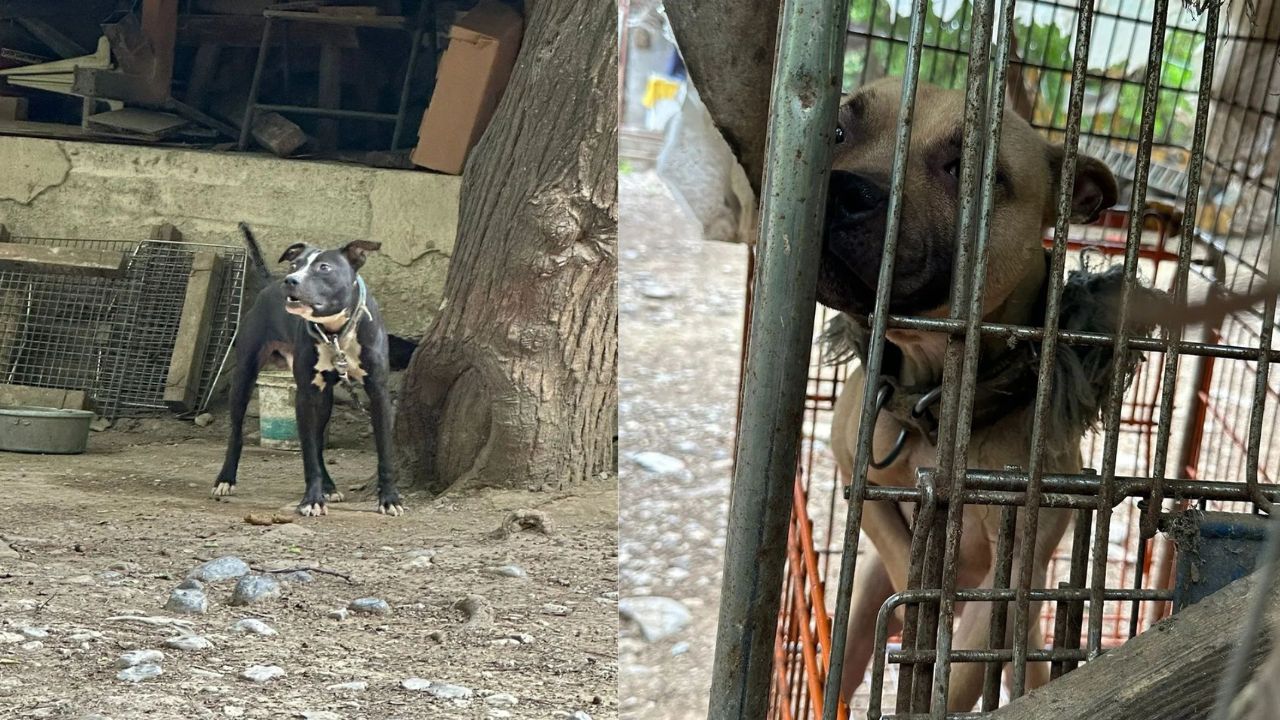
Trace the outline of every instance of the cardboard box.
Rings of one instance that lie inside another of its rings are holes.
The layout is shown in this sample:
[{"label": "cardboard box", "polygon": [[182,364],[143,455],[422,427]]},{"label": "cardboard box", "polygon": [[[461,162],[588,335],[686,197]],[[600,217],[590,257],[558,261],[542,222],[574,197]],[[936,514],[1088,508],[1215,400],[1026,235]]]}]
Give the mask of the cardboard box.
[{"label": "cardboard box", "polygon": [[518,52],[523,28],[523,19],[514,8],[497,0],[483,0],[451,28],[449,44],[441,59],[434,92],[419,129],[419,143],[410,156],[415,165],[450,174],[461,174],[468,153],[484,133],[505,90]]},{"label": "cardboard box", "polygon": [[22,121],[27,119],[28,102],[26,98],[22,97],[0,96],[0,121]]}]

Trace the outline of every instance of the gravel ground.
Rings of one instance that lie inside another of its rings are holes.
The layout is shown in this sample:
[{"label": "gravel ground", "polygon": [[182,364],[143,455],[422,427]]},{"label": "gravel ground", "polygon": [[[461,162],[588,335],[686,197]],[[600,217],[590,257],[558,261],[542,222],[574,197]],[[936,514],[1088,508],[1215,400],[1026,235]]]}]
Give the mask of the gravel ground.
[{"label": "gravel ground", "polygon": [[[566,493],[503,491],[432,500],[409,494],[404,518],[380,516],[363,485],[376,466],[366,428],[345,410],[336,419],[328,461],[347,502],[332,505],[327,518],[298,518],[291,512],[303,489],[298,454],[247,446],[237,496],[219,503],[207,493],[222,458],[225,424],[220,416],[207,429],[177,421],[130,421],[91,437],[90,452],[79,456],[0,455],[0,718],[307,718],[311,720],[411,718],[617,718],[616,486],[607,482]],[[242,560],[253,580],[208,579],[199,587],[185,580],[203,562],[230,556]],[[513,512],[541,513],[551,534],[532,528],[496,537]],[[266,527],[246,522],[248,514],[288,521]],[[242,620],[259,620],[275,634],[254,633]]]},{"label": "gravel ground", "polygon": [[702,241],[699,227],[688,219],[654,173],[625,171],[620,177],[620,229],[622,258],[619,281],[621,362],[620,367],[620,483],[620,588],[624,621],[620,641],[620,706],[624,717],[639,719],[705,718],[720,584],[724,526],[728,498],[744,304],[747,257],[746,247]]}]

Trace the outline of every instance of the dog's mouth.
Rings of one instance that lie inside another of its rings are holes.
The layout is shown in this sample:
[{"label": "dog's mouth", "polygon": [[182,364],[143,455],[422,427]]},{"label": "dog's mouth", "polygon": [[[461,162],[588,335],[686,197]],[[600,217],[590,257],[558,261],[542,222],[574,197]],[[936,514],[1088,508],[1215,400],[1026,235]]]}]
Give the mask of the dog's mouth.
[{"label": "dog's mouth", "polygon": [[322,304],[308,302],[300,296],[290,294],[285,296],[285,307],[286,311],[292,314],[307,316],[320,313],[323,308]]},{"label": "dog's mouth", "polygon": [[[862,226],[828,221],[824,236],[818,287],[818,298],[821,303],[836,310],[861,315],[868,314],[873,310],[883,253],[883,222],[877,222]],[[935,309],[946,302],[950,288],[952,251],[949,243],[934,240],[932,232],[928,237],[901,234],[898,246],[894,283],[890,293],[890,312],[898,314],[916,314]]]}]

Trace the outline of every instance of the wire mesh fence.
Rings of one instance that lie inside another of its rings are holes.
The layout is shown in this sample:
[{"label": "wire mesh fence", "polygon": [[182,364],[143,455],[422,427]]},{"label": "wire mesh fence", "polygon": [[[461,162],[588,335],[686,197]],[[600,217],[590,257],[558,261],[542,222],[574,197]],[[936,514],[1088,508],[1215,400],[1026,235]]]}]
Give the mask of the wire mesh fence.
[{"label": "wire mesh fence", "polygon": [[51,247],[118,252],[126,257],[121,274],[102,278],[50,268],[0,269],[0,383],[84,391],[99,414],[109,418],[157,415],[169,412],[163,397],[182,317],[188,280],[196,252],[209,252],[221,257],[225,268],[216,292],[207,343],[199,365],[199,411],[209,403],[222,375],[240,321],[246,254],[239,247],[154,240],[128,241],[15,237],[12,242]]}]

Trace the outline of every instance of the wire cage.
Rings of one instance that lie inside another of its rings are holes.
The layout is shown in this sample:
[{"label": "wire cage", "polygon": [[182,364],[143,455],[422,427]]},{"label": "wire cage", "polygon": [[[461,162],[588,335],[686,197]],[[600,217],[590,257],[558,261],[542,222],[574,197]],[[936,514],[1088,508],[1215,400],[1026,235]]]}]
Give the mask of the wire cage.
[{"label": "wire cage", "polygon": [[[1064,241],[1069,268],[1130,262],[1132,279],[1194,300],[1253,290],[1268,278],[1279,153],[1272,142],[1278,112],[1272,81],[1280,10],[1267,3],[1170,7],[1164,0],[1098,0],[1086,7],[1072,0],[1012,0],[1011,32],[993,32],[994,44],[1008,42],[1009,58],[1004,104],[1054,141],[1062,142],[1071,116],[1071,82],[1084,68],[1078,151],[1105,161],[1121,183],[1120,204],[1091,226],[1070,226]],[[1178,550],[1173,526],[1186,510],[1257,513],[1266,509],[1277,462],[1275,403],[1280,386],[1272,373],[1274,306],[1230,312],[1219,322],[1184,329],[1182,337],[1127,341],[1144,355],[1118,407],[1110,444],[1105,430],[1087,434],[1082,450],[1087,470],[1081,476],[1042,478],[1075,513],[1040,589],[1043,648],[1018,647],[938,656],[939,663],[987,662],[987,677],[979,710],[956,717],[980,717],[1011,699],[999,682],[1002,663],[1026,664],[1029,652],[1051,661],[1053,678],[1137,635],[1174,611]],[[836,604],[853,580],[841,577],[842,553],[855,546],[862,554],[870,542],[846,543],[848,504],[887,501],[888,494],[846,498],[828,442],[834,406],[849,368],[824,362],[815,332],[774,652],[769,717],[950,717],[930,693],[941,586],[924,581],[905,603],[908,621],[901,634],[886,638],[881,626],[868,676],[850,705],[825,694],[836,637]],[[920,81],[964,90],[975,7],[971,0],[852,0],[844,59],[845,91],[907,67],[913,3],[924,8]],[[965,503],[988,504],[1009,519],[1026,510],[1034,479],[1022,467],[1006,473],[967,470]],[[994,604],[995,623],[1014,623],[1013,596],[998,589],[969,598]],[[930,527],[917,515],[912,538],[939,537],[948,520],[938,516]],[[940,566],[942,549],[924,541],[931,557],[913,558],[924,568]],[[815,328],[821,329],[834,313],[820,307]],[[920,505],[920,490],[892,496]],[[982,490],[1018,491],[996,502]],[[1144,101],[1150,94],[1155,112],[1143,117]],[[1054,248],[1054,229],[1050,227],[1045,247]],[[1142,199],[1137,209],[1123,203],[1134,196]],[[747,281],[749,307],[755,263]],[[1151,56],[1153,38],[1164,42]]]},{"label": "wire cage", "polygon": [[246,252],[239,247],[158,240],[127,241],[14,237],[11,242],[54,247],[116,252],[125,254],[124,272],[105,278],[48,269],[0,269],[0,383],[84,391],[99,414],[109,418],[161,415],[170,412],[164,400],[166,382],[183,312],[188,279],[197,253],[213,253],[222,259],[224,269],[216,292],[207,342],[201,359],[197,411],[205,409],[218,385],[241,318]]}]

